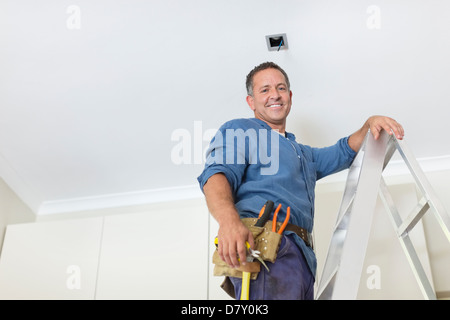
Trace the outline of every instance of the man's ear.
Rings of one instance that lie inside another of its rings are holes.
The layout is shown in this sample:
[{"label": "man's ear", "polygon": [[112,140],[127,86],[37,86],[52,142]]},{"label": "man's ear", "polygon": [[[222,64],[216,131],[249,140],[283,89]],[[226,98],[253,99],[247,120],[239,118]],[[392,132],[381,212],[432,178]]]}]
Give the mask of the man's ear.
[{"label": "man's ear", "polygon": [[248,104],[253,111],[255,111],[254,102],[254,98],[252,96],[248,95],[246,98],[246,100]]}]

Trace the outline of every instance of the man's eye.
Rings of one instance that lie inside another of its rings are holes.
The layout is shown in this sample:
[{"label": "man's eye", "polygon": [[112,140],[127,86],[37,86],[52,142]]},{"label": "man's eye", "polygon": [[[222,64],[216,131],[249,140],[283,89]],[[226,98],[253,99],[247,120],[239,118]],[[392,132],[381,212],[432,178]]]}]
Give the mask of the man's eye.
[{"label": "man's eye", "polygon": [[287,89],[284,87],[278,87],[280,88],[278,89],[283,91]]}]

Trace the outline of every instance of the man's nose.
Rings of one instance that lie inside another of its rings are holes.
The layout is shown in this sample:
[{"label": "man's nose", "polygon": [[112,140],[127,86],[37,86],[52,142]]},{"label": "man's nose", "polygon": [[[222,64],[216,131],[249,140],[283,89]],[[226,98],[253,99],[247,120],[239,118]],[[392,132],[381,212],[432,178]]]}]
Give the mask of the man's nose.
[{"label": "man's nose", "polygon": [[282,97],[281,96],[278,90],[275,88],[276,89],[272,89],[270,92],[270,98],[276,100],[278,100]]}]

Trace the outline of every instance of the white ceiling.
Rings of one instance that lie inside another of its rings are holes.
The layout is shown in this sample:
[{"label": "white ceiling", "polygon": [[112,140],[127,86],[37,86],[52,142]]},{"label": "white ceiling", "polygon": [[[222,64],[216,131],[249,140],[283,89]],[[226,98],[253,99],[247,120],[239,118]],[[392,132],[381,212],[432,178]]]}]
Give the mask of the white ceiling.
[{"label": "white ceiling", "polygon": [[[241,0],[215,1],[199,0],[105,1],[1,0],[0,6],[0,175],[23,200],[38,214],[115,205],[124,205],[196,196],[199,192],[196,179],[203,167],[198,157],[207,145],[206,135],[225,121],[237,117],[253,117],[245,101],[245,76],[255,65],[268,60],[276,62],[289,73],[293,95],[293,109],[288,120],[288,130],[296,134],[299,142],[315,146],[325,146],[358,129],[370,114],[384,114],[396,118],[406,129],[405,139],[417,158],[450,159],[447,124],[450,118],[450,32],[450,1],[390,0],[367,1],[305,0]],[[287,33],[289,50],[269,51],[266,46],[265,35]],[[190,137],[190,156],[185,154],[188,163],[177,164],[177,148]]]}]

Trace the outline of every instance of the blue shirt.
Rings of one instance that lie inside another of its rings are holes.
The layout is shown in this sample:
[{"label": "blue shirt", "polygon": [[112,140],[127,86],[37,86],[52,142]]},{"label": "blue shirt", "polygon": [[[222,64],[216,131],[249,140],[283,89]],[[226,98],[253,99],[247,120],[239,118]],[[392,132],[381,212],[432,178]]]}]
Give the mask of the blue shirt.
[{"label": "blue shirt", "polygon": [[[338,140],[336,144],[323,148],[315,148],[297,143],[293,134],[287,132],[284,136],[271,129],[269,125],[263,121],[255,118],[231,120],[222,125],[211,142],[206,154],[206,162],[204,170],[197,179],[202,190],[204,185],[211,176],[217,173],[224,173],[231,187],[234,196],[236,208],[242,218],[249,217],[258,217],[260,211],[267,200],[272,200],[276,206],[281,203],[282,207],[278,215],[278,221],[284,221],[287,207],[290,207],[290,223],[297,225],[306,229],[311,233],[313,228],[314,216],[315,183],[321,178],[345,169],[350,166],[356,154],[348,145],[348,137]],[[313,249],[307,246],[303,240],[296,235],[296,242],[303,252],[313,275],[316,275],[317,261]]]}]

